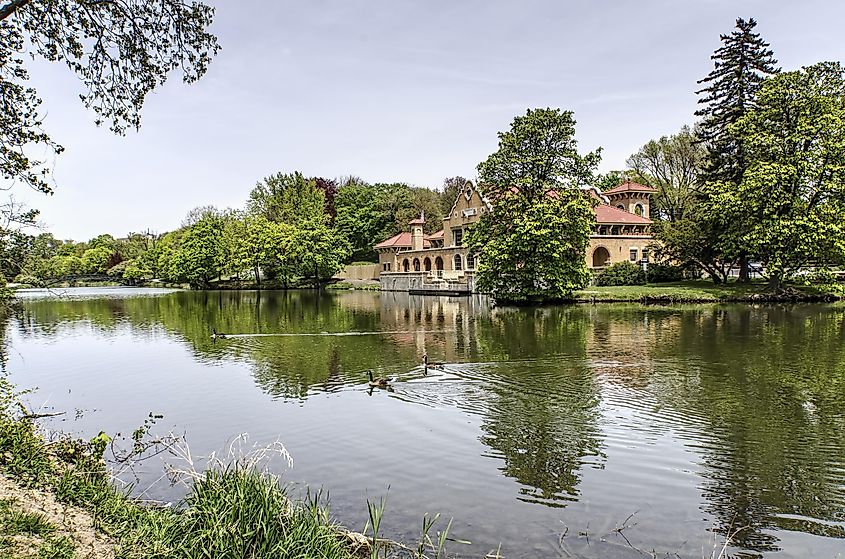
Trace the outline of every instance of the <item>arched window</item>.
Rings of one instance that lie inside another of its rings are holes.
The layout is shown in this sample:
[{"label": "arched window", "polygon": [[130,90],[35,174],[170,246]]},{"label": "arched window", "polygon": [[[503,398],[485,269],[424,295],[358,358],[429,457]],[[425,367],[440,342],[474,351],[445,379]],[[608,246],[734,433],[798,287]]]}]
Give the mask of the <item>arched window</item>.
[{"label": "arched window", "polygon": [[644,208],[642,204],[637,204],[635,207],[634,213],[639,216],[643,216],[644,212]]},{"label": "arched window", "polygon": [[413,263],[413,268],[415,272],[419,272],[421,268],[420,267],[420,261],[418,258],[414,258]]},{"label": "arched window", "polygon": [[430,258],[426,257],[424,260],[423,265],[424,265],[424,269],[426,272],[430,272],[432,268],[431,267],[431,262]]},{"label": "arched window", "polygon": [[625,209],[624,205],[620,204],[616,206],[618,207],[617,208],[624,211]]},{"label": "arched window", "polygon": [[467,270],[471,270],[475,268],[475,259],[474,255],[471,253],[467,255],[466,260],[466,268]]},{"label": "arched window", "polygon": [[444,265],[443,260],[439,255],[435,260],[435,269],[439,271],[441,271],[444,269]]},{"label": "arched window", "polygon": [[404,273],[405,272],[408,272],[410,267],[410,264],[408,259],[407,258],[403,260],[403,264],[402,264]]},{"label": "arched window", "polygon": [[455,254],[454,259],[454,270],[458,271],[463,269],[462,268],[462,262],[461,255],[459,254]]}]

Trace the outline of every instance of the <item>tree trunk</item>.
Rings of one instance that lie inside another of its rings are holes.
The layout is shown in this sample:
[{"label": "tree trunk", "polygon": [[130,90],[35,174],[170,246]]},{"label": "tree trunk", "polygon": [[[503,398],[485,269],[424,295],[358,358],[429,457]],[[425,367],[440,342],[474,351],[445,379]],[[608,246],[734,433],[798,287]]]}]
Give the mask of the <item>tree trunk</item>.
[{"label": "tree trunk", "polygon": [[256,283],[259,289],[261,285],[260,274],[259,266],[256,264],[254,267],[254,274]]},{"label": "tree trunk", "polygon": [[782,279],[780,275],[772,275],[769,279],[768,285],[767,286],[767,290],[776,293],[781,291],[783,287]]},{"label": "tree trunk", "polygon": [[739,263],[740,267],[738,280],[736,280],[740,283],[746,283],[750,282],[749,267],[748,256],[746,253],[742,253],[739,258]]}]

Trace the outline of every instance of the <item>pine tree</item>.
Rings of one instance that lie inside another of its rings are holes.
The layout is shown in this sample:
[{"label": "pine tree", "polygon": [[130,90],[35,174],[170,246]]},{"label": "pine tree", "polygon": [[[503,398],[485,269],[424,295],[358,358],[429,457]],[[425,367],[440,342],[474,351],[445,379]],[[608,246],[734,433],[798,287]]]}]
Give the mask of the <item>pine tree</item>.
[{"label": "pine tree", "polygon": [[[699,136],[707,147],[708,155],[703,175],[704,181],[738,185],[748,165],[742,143],[738,138],[731,134],[730,127],[755,107],[757,92],[765,78],[780,71],[769,44],[753,31],[756,26],[756,20],[737,18],[736,29],[729,35],[720,35],[723,45],[710,57],[714,62],[714,68],[708,76],[698,82],[707,86],[695,93],[704,96],[698,100],[704,107],[695,112],[696,116],[703,117],[699,125]],[[740,256],[739,282],[749,281],[748,255],[743,252]]]},{"label": "pine tree", "polygon": [[780,72],[769,44],[753,31],[757,23],[753,18],[746,21],[740,17],[736,21],[736,30],[729,35],[721,35],[722,46],[711,56],[715,66],[708,76],[697,82],[707,86],[695,93],[704,96],[697,102],[705,106],[694,113],[701,118],[699,135],[707,147],[709,156],[705,174],[706,179],[712,181],[720,180],[739,183],[747,166],[741,143],[729,133],[729,127],[740,119],[746,112],[754,107],[757,92],[766,76]]}]

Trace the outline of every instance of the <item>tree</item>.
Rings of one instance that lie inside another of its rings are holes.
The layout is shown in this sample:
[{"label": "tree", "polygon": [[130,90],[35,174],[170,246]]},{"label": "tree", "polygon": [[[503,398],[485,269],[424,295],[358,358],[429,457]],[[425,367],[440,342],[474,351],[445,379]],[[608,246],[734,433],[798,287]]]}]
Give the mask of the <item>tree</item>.
[{"label": "tree", "polygon": [[723,209],[732,221],[746,224],[740,232],[739,241],[761,259],[769,277],[771,289],[780,289],[784,281],[803,266],[845,261],[845,95],[845,71],[840,63],[827,62],[768,78],[759,89],[756,105],[731,127],[731,132],[744,147],[748,166],[739,184],[721,184],[714,195],[714,203]]},{"label": "tree", "polygon": [[431,234],[436,232],[443,228],[443,220],[442,203],[440,194],[427,188],[409,188],[409,204],[403,208],[396,210],[395,219],[396,226],[399,231],[405,230],[410,221],[420,216],[421,212],[425,216],[426,222],[424,226],[424,234]]},{"label": "tree", "polygon": [[378,187],[368,184],[357,178],[348,178],[339,187],[335,200],[337,212],[335,223],[336,230],[345,237],[351,248],[351,259],[357,261],[373,260],[375,256],[373,246],[387,237],[383,234],[393,227],[393,219],[381,212],[381,192]]},{"label": "tree", "polygon": [[296,262],[301,276],[311,277],[316,287],[332,277],[342,268],[351,251],[349,244],[342,236],[319,220],[311,223],[304,224],[300,227],[293,228],[283,248],[277,253],[280,259],[287,262]]},{"label": "tree", "polygon": [[622,171],[616,170],[612,170],[605,173],[596,175],[593,185],[594,186],[603,192],[618,186],[627,180],[626,172]]},{"label": "tree", "polygon": [[27,151],[39,145],[42,151],[61,153],[62,149],[42,128],[41,102],[35,89],[27,85],[29,77],[24,61],[29,56],[65,64],[81,81],[85,90],[80,97],[84,105],[94,111],[97,125],[107,121],[111,130],[119,134],[140,126],[140,112],[148,93],[165,82],[170,72],[179,69],[186,84],[197,80],[206,72],[208,64],[219,48],[216,38],[207,31],[213,20],[213,9],[201,3],[172,0],[145,2],[138,0],[4,0],[0,6],[0,88],[5,106],[0,116],[0,172],[5,180],[21,182],[46,194],[52,191],[44,161],[28,157]]},{"label": "tree", "polygon": [[208,217],[197,222],[186,231],[169,264],[171,268],[170,275],[175,279],[189,283],[192,287],[201,288],[208,288],[212,279],[218,277],[224,264],[225,254],[225,248],[222,227],[220,220]]},{"label": "tree", "polygon": [[704,106],[694,113],[702,118],[698,132],[707,147],[708,159],[705,171],[707,180],[723,180],[739,182],[747,166],[745,152],[741,142],[728,129],[754,107],[756,95],[765,77],[778,72],[777,63],[769,46],[754,30],[757,22],[752,18],[747,21],[739,17],[736,21],[736,30],[729,35],[719,35],[723,44],[711,57],[714,62],[714,68],[709,75],[698,82],[707,85],[695,94],[704,95],[698,102]]},{"label": "tree", "polygon": [[[698,102],[705,106],[697,111],[694,115],[702,117],[699,133],[707,148],[708,156],[703,179],[710,182],[721,181],[738,184],[747,168],[747,158],[743,144],[729,129],[744,116],[746,112],[754,107],[756,94],[764,78],[779,71],[769,45],[753,29],[757,26],[753,17],[747,21],[739,17],[736,21],[736,31],[719,37],[724,44],[710,57],[714,62],[714,68],[709,75],[698,82],[707,86],[695,93],[704,95]],[[748,281],[748,255],[744,250],[740,256],[740,282]]]},{"label": "tree", "polygon": [[740,252],[735,235],[724,234],[730,227],[728,216],[722,211],[707,204],[697,204],[689,208],[682,217],[673,221],[656,222],[654,234],[657,241],[652,248],[657,260],[666,260],[688,268],[696,268],[706,272],[715,284],[727,283],[730,271],[738,261]]},{"label": "tree", "polygon": [[291,174],[276,173],[258,182],[251,192],[247,205],[248,211],[254,215],[263,215],[267,220],[295,225],[316,220],[326,220],[325,211],[325,197],[314,179],[307,179],[298,171]]},{"label": "tree", "polygon": [[82,272],[89,274],[101,274],[106,272],[110,267],[110,260],[113,252],[103,246],[97,246],[99,247],[87,249],[83,254],[82,259]]},{"label": "tree", "polygon": [[461,193],[468,180],[461,176],[456,176],[454,177],[449,177],[444,179],[442,186],[441,203],[442,215],[448,215],[460,191]]},{"label": "tree", "polygon": [[600,159],[600,150],[579,156],[575,136],[575,120],[572,112],[555,109],[536,109],[514,119],[508,132],[499,132],[499,149],[478,165],[482,191],[494,205],[493,212],[485,213],[468,236],[467,247],[478,254],[477,283],[480,290],[490,292],[498,301],[519,302],[556,300],[571,296],[572,291],[585,285],[590,280],[584,255],[595,220],[591,199],[578,188],[590,184],[594,170]]},{"label": "tree", "polygon": [[286,249],[286,240],[291,226],[273,223],[263,216],[248,216],[241,224],[240,235],[233,239],[234,246],[233,261],[238,270],[248,269],[252,271],[256,284],[261,286],[261,270],[273,264],[279,253],[283,253]]},{"label": "tree", "polygon": [[698,194],[701,170],[706,158],[706,149],[696,138],[688,126],[684,126],[677,134],[650,141],[628,158],[627,163],[639,181],[658,190],[652,204],[651,214],[664,220],[673,222],[683,218],[685,213],[695,201]]}]

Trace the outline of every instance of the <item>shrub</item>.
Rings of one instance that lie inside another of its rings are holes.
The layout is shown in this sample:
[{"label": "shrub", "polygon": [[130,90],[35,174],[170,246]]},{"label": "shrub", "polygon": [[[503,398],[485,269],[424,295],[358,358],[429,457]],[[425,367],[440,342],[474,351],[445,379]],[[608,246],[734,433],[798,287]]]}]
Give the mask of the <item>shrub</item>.
[{"label": "shrub", "polygon": [[641,267],[635,263],[626,261],[613,264],[597,274],[595,281],[596,285],[602,286],[641,285],[645,283],[645,275]]},{"label": "shrub", "polygon": [[647,279],[649,283],[676,282],[684,279],[684,267],[662,263],[655,263],[653,264],[649,264],[647,270]]}]

